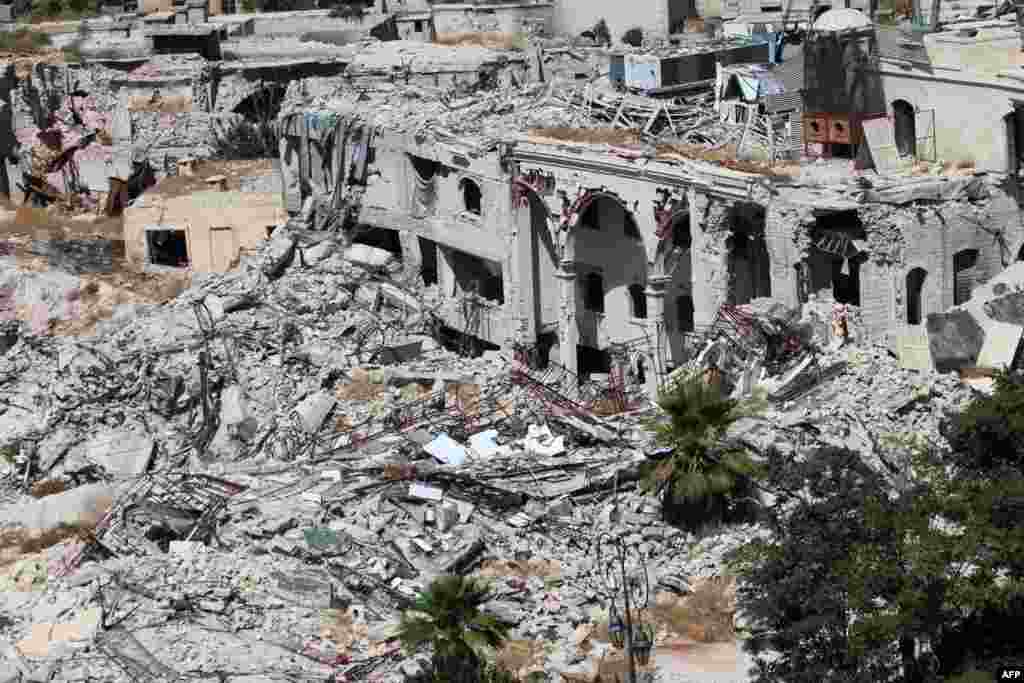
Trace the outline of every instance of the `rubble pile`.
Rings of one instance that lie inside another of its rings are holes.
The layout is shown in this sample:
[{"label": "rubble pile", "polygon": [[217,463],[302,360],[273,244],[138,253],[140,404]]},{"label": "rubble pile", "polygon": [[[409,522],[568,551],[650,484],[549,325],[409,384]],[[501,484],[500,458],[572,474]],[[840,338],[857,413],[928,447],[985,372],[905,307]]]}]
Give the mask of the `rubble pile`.
[{"label": "rubble pile", "polygon": [[[400,264],[380,250],[281,226],[263,247],[228,274],[206,276],[170,304],[122,310],[90,339],[46,338],[16,329],[2,364],[5,393],[2,429],[7,520],[33,538],[43,532],[55,545],[10,544],[3,549],[4,619],[10,666],[32,675],[133,680],[245,670],[256,680],[284,680],[286,675],[355,680],[401,680],[418,666],[390,638],[399,614],[435,575],[476,572],[494,580],[496,593],[488,608],[514,625],[513,640],[551,644],[523,670],[570,673],[588,670],[598,649],[583,648],[578,632],[601,622],[607,607],[591,544],[601,531],[615,531],[637,548],[656,591],[686,595],[692,580],[722,574],[724,554],[763,532],[752,526],[729,528],[703,541],[662,523],[659,501],[635,491],[641,464],[654,447],[641,421],[654,413],[649,401],[612,417],[599,417],[570,389],[498,351],[467,359],[439,345],[431,319],[431,292],[410,287]],[[940,412],[970,395],[954,378],[901,372],[886,350],[816,344],[793,311],[762,300],[719,322],[718,330],[747,331],[712,363],[728,376],[740,367],[751,381],[730,383],[741,396],[769,378],[789,375],[811,355],[838,373],[815,374],[801,393],[779,394],[764,419],[739,423],[736,435],[759,449],[794,441],[794,432],[812,423],[818,439],[873,451],[874,434],[936,433]],[[56,479],[56,492],[33,501],[26,492]],[[711,365],[711,341],[691,370]]]},{"label": "rubble pile", "polygon": [[[364,246],[351,247],[281,227],[264,247],[229,274],[204,277],[169,305],[123,309],[90,339],[47,338],[20,328],[2,362],[6,398],[0,426],[4,439],[5,520],[28,537],[54,539],[4,547],[3,579],[18,590],[6,593],[3,613],[10,665],[34,676],[59,672],[63,677],[142,680],[148,676],[240,670],[362,680],[375,671],[401,680],[402,656],[386,636],[401,609],[437,573],[481,570],[500,579],[493,608],[517,625],[517,639],[568,642],[575,626],[597,620],[602,606],[592,575],[589,541],[596,528],[626,530],[655,570],[660,559],[675,556],[688,540],[663,523],[653,501],[631,493],[644,454],[637,413],[608,418],[566,409],[561,386],[539,392],[494,351],[472,360],[443,349],[429,333],[429,293],[411,297],[399,266]],[[519,564],[538,560],[557,566],[557,578],[518,580]],[[578,660],[576,651],[553,650],[538,667],[555,672]],[[29,490],[59,491],[33,501]]]}]

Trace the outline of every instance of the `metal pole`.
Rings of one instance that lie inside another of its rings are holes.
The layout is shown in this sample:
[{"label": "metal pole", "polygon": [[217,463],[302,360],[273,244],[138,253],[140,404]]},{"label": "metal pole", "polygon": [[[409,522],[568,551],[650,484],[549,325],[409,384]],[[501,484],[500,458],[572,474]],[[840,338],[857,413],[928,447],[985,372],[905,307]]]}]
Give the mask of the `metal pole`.
[{"label": "metal pole", "polygon": [[625,547],[620,538],[616,540],[619,557],[625,610],[626,614],[626,625],[625,644],[628,666],[629,679],[630,683],[637,683],[634,659],[632,645],[632,623],[629,594],[629,586],[627,582],[625,567]]}]

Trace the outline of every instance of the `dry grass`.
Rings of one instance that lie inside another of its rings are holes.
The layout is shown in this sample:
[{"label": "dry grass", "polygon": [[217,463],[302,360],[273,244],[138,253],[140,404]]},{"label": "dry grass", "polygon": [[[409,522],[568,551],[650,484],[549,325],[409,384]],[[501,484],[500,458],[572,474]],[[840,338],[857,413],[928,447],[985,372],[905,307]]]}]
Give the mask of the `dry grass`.
[{"label": "dry grass", "polygon": [[650,610],[651,619],[658,627],[687,637],[698,642],[726,642],[734,639],[733,618],[735,611],[735,579],[717,577],[696,583],[691,594],[680,599],[656,601]]},{"label": "dry grass", "polygon": [[533,128],[528,131],[530,136],[541,139],[586,144],[607,144],[618,145],[639,144],[641,140],[641,131],[634,129],[625,129],[606,127],[590,128],[552,127],[550,128]]},{"label": "dry grass", "polygon": [[171,197],[186,196],[198,191],[211,190],[210,186],[205,179],[219,174],[226,177],[228,191],[239,191],[241,177],[269,175],[273,172],[270,159],[259,159],[257,160],[226,161],[210,160],[198,160],[194,165],[193,175],[179,175],[166,177],[147,191],[147,195],[158,195],[162,197]]},{"label": "dry grass", "polygon": [[416,479],[417,475],[417,470],[414,464],[406,464],[402,465],[389,463],[384,466],[382,475],[385,480],[392,481],[407,481]]},{"label": "dry grass", "polygon": [[437,33],[434,40],[435,44],[451,47],[480,47],[492,49],[526,49],[526,39],[522,34],[497,32],[449,32],[447,33]]},{"label": "dry grass", "polygon": [[33,54],[41,52],[49,48],[51,41],[50,37],[47,33],[25,28],[19,28],[14,31],[8,32],[0,32],[0,52],[20,54]]},{"label": "dry grass", "polygon": [[525,579],[532,577],[538,577],[542,579],[559,579],[562,575],[562,568],[560,563],[552,560],[486,560],[477,573],[482,578],[489,578],[509,577]]},{"label": "dry grass", "polygon": [[595,415],[603,417],[608,417],[620,414],[625,411],[623,409],[623,404],[621,400],[613,398],[602,398],[593,402],[591,406],[591,410]]},{"label": "dry grass", "polygon": [[368,634],[368,627],[364,624],[355,622],[353,615],[348,610],[334,609],[323,609],[321,613],[321,626],[319,635],[323,639],[333,641],[337,646],[339,651],[348,651],[358,641],[364,640]]},{"label": "dry grass", "polygon": [[0,566],[6,566],[16,562],[26,555],[33,555],[69,539],[76,539],[83,542],[87,542],[92,538],[95,531],[95,524],[83,524],[81,525],[65,525],[42,532],[35,532],[22,528],[9,528],[0,530]]},{"label": "dry grass", "polygon": [[37,482],[31,487],[30,494],[35,498],[41,498],[63,492],[68,488],[63,480],[51,479],[49,480],[42,480]]},{"label": "dry grass", "polygon": [[480,386],[476,384],[464,383],[453,383],[446,386],[446,405],[455,407],[464,415],[468,417],[478,417],[480,413],[481,393]]},{"label": "dry grass", "polygon": [[741,160],[737,159],[737,149],[735,145],[727,145],[719,149],[709,150],[700,145],[683,143],[657,144],[656,151],[657,158],[664,159],[700,160],[715,163],[732,170],[774,177],[787,177],[791,167],[777,165],[773,167],[764,162]]},{"label": "dry grass", "polygon": [[187,113],[193,111],[193,100],[191,95],[179,95],[154,98],[150,96],[130,96],[127,105],[128,110],[134,112],[181,113]]},{"label": "dry grass", "polygon": [[534,671],[542,671],[546,657],[544,642],[536,640],[509,640],[497,654],[496,663],[499,667],[523,677]]},{"label": "dry grass", "polygon": [[[382,398],[385,394],[386,389],[384,385],[370,382],[369,379],[357,378],[350,382],[338,386],[335,392],[337,400],[360,401],[373,401]],[[340,429],[339,425],[339,431],[348,431],[345,429]]]},{"label": "dry grass", "polygon": [[[669,637],[684,638],[703,643],[728,642],[734,640],[733,617],[735,610],[735,579],[717,577],[694,583],[692,593],[686,596],[677,596],[667,593],[659,594],[644,615],[644,621],[653,625],[658,633]],[[595,634],[601,640],[608,641],[608,624],[606,620],[598,624]]]}]

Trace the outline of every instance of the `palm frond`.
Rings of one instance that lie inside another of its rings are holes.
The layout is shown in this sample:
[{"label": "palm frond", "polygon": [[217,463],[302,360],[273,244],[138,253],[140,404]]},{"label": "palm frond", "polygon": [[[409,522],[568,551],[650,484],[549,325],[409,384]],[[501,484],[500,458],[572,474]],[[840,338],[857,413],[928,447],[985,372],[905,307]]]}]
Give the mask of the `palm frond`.
[{"label": "palm frond", "polygon": [[710,487],[705,475],[699,472],[692,471],[679,474],[675,480],[672,487],[672,491],[675,497],[680,500],[689,501],[699,500],[710,494]]}]

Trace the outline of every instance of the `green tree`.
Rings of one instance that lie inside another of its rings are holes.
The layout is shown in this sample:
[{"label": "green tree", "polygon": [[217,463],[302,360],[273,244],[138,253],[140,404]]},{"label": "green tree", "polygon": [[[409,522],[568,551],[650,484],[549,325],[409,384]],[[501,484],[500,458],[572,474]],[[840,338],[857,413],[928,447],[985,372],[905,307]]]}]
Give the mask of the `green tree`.
[{"label": "green tree", "polygon": [[943,425],[943,432],[954,452],[953,464],[959,467],[963,474],[986,479],[1000,478],[1005,471],[1015,476],[1024,470],[1024,374],[999,372],[995,375],[994,390],[991,395],[978,398],[963,412],[950,415]]},{"label": "green tree", "polygon": [[489,588],[481,581],[456,575],[446,575],[435,579],[417,599],[412,609],[402,615],[397,636],[408,652],[429,644],[433,649],[433,680],[445,683],[475,683],[481,680],[483,672],[488,669],[487,663],[508,638],[509,626],[481,609],[491,596]]},{"label": "green tree", "polygon": [[657,444],[673,449],[666,459],[647,464],[643,467],[644,485],[649,490],[662,495],[663,509],[668,519],[690,526],[749,514],[749,507],[738,503],[751,500],[758,469],[747,448],[725,438],[728,428],[739,419],[757,414],[761,408],[756,401],[741,401],[725,398],[717,382],[705,382],[699,375],[676,382],[659,396],[658,403],[669,419],[650,422]]},{"label": "green tree", "polygon": [[754,638],[747,644],[756,657],[758,683],[816,681],[895,681],[922,683],[1011,662],[1024,648],[1019,630],[1005,627],[1024,613],[1024,586],[1017,567],[1024,547],[1021,525],[1000,524],[999,517],[1006,501],[1024,495],[1024,477],[1005,476],[999,482],[968,476],[927,448],[911,455],[914,479],[903,491],[895,491],[853,451],[830,448],[813,453],[798,462],[775,453],[768,457],[765,487],[798,492],[782,497],[769,519],[773,540],[753,543],[735,556],[740,577],[739,600],[756,624]]}]

